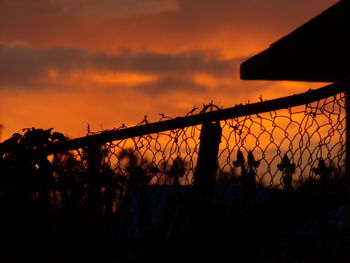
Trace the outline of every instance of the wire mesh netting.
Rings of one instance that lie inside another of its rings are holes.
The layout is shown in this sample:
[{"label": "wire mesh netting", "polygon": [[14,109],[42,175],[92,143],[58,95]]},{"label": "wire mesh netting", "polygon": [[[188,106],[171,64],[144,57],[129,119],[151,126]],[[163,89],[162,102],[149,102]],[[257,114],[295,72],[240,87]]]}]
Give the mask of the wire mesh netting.
[{"label": "wire mesh netting", "polygon": [[[218,167],[215,178],[217,183],[240,186],[242,170],[253,169],[256,179],[256,186],[282,189],[286,187],[286,177],[290,176],[290,184],[292,189],[310,188],[314,190],[320,188],[321,169],[328,171],[328,179],[335,182],[341,180],[344,174],[345,146],[345,113],[344,109],[345,101],[344,92],[306,105],[220,121],[222,134],[217,161]],[[135,186],[154,185],[179,185],[188,186],[193,185],[200,143],[201,125],[188,127],[115,141],[100,145],[95,145],[69,152],[55,154],[52,158],[56,170],[54,176],[70,177],[69,173],[79,174],[83,183],[83,177],[93,173],[97,175],[95,179],[104,195],[109,185],[113,186],[112,194],[115,200],[114,212],[123,195]],[[239,152],[243,155],[243,163],[237,163]],[[329,189],[334,186],[329,183]]]},{"label": "wire mesh netting", "polygon": [[[346,89],[340,85],[298,95],[249,105],[238,105],[229,109],[221,109],[211,104],[204,106],[203,111],[195,108],[184,117],[172,118],[162,114],[159,122],[149,124],[146,118],[138,125],[130,128],[124,127],[95,134],[89,133],[86,137],[69,140],[59,133],[40,129],[24,129],[23,134],[16,134],[0,144],[0,202],[3,213],[0,219],[9,238],[13,236],[13,227],[21,236],[21,241],[33,255],[42,253],[43,249],[58,256],[63,251],[80,255],[100,257],[109,246],[109,257],[119,259],[124,251],[143,257],[145,247],[155,254],[152,243],[128,246],[127,240],[155,240],[158,247],[165,239],[188,241],[180,250],[191,250],[192,241],[234,235],[247,240],[247,244],[234,240],[236,246],[240,246],[244,257],[247,247],[251,246],[258,251],[273,251],[273,245],[262,245],[273,234],[289,233],[288,240],[296,234],[314,233],[343,233],[345,224],[344,198],[348,183],[345,173],[346,141]],[[283,252],[285,248],[278,248],[278,253]],[[219,243],[216,251],[222,251]],[[119,246],[117,256],[115,244]],[[69,241],[71,246],[64,245]]]}]

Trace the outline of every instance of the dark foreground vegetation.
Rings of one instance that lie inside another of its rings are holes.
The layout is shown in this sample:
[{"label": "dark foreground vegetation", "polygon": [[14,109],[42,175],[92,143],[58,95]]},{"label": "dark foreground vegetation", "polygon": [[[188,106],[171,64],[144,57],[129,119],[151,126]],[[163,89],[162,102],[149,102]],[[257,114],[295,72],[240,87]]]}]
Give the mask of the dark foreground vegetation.
[{"label": "dark foreground vegetation", "polygon": [[[346,204],[342,194],[345,183],[342,175],[332,176],[332,167],[321,159],[314,172],[320,176],[306,181],[303,189],[294,189],[292,181],[295,166],[286,155],[279,165],[283,180],[282,188],[267,188],[255,181],[259,161],[254,159],[253,153],[249,152],[246,157],[239,150],[233,164],[235,169],[212,178],[199,179],[198,171],[216,170],[215,165],[198,168],[193,187],[181,185],[180,180],[184,176],[187,164],[182,159],[176,159],[169,165],[155,165],[139,156],[132,149],[126,148],[117,153],[119,164],[118,168],[105,161],[107,150],[100,146],[90,145],[82,149],[78,157],[70,151],[47,156],[44,148],[48,145],[63,142],[67,139],[60,133],[34,128],[24,130],[22,134],[15,134],[9,139],[0,144],[0,212],[1,250],[4,258],[19,262],[142,262],[183,262],[197,260],[205,260],[239,262],[349,262],[346,253],[347,239],[342,233],[342,207]],[[160,173],[168,178],[170,183],[159,185],[150,185],[154,174]],[[316,220],[316,230],[307,230],[307,221]],[[335,213],[335,220],[330,212]]]}]

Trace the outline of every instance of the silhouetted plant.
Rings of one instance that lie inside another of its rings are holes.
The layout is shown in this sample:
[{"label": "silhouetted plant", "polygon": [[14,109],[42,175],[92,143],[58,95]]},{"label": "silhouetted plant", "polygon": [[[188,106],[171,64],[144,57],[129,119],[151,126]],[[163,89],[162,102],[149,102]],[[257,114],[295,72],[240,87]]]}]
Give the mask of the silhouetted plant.
[{"label": "silhouetted plant", "polygon": [[55,187],[55,191],[56,197],[59,192],[61,203],[61,208],[64,212],[68,213],[72,213],[76,212],[84,206],[84,202],[86,199],[86,191],[84,186],[87,184],[86,176],[82,168],[82,162],[76,159],[73,154],[69,152],[64,152],[66,153],[55,154],[52,163],[54,169],[54,173],[56,181]]},{"label": "silhouetted plant", "polygon": [[241,184],[241,179],[239,175],[240,174],[237,174],[235,167],[230,167],[230,169],[228,170],[222,170],[219,172],[217,182],[223,184],[235,186],[240,186]]},{"label": "silhouetted plant", "polygon": [[131,148],[121,150],[117,156],[119,162],[127,161],[122,168],[125,172],[125,176],[128,188],[140,187],[148,185],[152,178],[154,174],[158,172],[157,166],[151,164],[146,158],[142,158]]},{"label": "silhouetted plant", "polygon": [[290,161],[289,157],[285,154],[282,159],[281,163],[278,164],[278,168],[281,172],[282,170],[283,182],[283,187],[285,191],[291,191],[293,190],[292,181],[292,176],[295,170],[295,164]]},{"label": "silhouetted plant", "polygon": [[318,177],[309,177],[303,184],[303,189],[307,190],[323,192],[324,194],[326,191],[326,189],[331,190],[336,190],[335,187],[336,184],[339,189],[339,183],[340,182],[336,183],[337,179],[339,180],[341,178],[336,178],[332,176],[334,169],[331,164],[328,167],[326,163],[321,157],[318,161],[317,166],[312,169],[313,171],[317,176]]},{"label": "silhouetted plant", "polygon": [[119,172],[117,178],[121,179],[124,184],[119,192],[120,200],[119,202],[124,203],[127,210],[131,207],[137,210],[135,217],[131,212],[123,215],[127,217],[127,222],[134,222],[134,228],[136,236],[145,234],[148,230],[146,229],[150,226],[147,215],[148,214],[147,195],[147,190],[146,186],[150,183],[152,179],[160,170],[152,163],[147,160],[144,156],[140,156],[133,148],[127,148],[121,150],[117,155]]},{"label": "silhouetted plant", "polygon": [[255,159],[253,154],[250,150],[248,153],[247,163],[245,163],[245,159],[243,154],[240,149],[237,152],[237,160],[232,162],[235,167],[240,167],[241,169],[241,183],[242,187],[245,197],[249,199],[253,198],[256,188],[256,170],[260,164],[260,161],[256,160]]},{"label": "silhouetted plant", "polygon": [[56,142],[61,142],[66,140],[66,138],[63,134],[56,132],[52,133],[52,129],[46,129],[27,128],[22,130],[23,134],[16,133],[12,135],[12,137],[0,144],[2,161],[1,162],[4,167],[0,168],[5,171],[8,179],[10,175],[15,181],[15,185],[18,196],[24,201],[26,199],[28,201],[33,199],[43,210],[47,210],[47,206],[50,196],[50,191],[54,183],[53,172],[53,168],[50,162],[47,158],[46,153],[42,151],[43,147]]},{"label": "silhouetted plant", "polygon": [[173,185],[176,186],[180,185],[179,180],[179,178],[182,178],[185,174],[185,168],[186,164],[181,157],[176,157],[178,158],[174,159],[173,163],[170,168],[167,172],[167,176],[171,178],[173,178]]},{"label": "silhouetted plant", "polygon": [[328,182],[331,175],[332,169],[331,167],[327,167],[326,163],[325,162],[322,158],[320,158],[318,164],[317,168],[313,168],[313,170],[315,173],[315,174],[319,175],[321,187],[321,190],[325,190],[327,183]]}]

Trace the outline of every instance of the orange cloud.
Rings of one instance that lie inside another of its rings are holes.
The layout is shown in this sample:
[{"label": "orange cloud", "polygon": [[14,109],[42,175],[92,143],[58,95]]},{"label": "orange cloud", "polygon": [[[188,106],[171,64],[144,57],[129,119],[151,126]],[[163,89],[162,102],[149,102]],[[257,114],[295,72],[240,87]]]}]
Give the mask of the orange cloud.
[{"label": "orange cloud", "polygon": [[[219,50],[226,54],[228,49],[231,56],[244,56],[257,51],[306,21],[338,0],[283,1],[275,0],[260,1],[254,0],[233,0],[205,1],[201,0],[157,1],[119,1],[111,8],[111,1],[78,1],[55,1],[41,0],[35,1],[3,0],[4,4],[0,10],[0,36],[3,41],[25,41],[35,46],[44,47],[61,46],[108,51],[113,53],[119,48],[127,47],[135,51],[147,50],[153,52],[179,53],[192,50],[215,49]],[[152,7],[159,12],[148,12],[145,2],[150,3],[158,3],[159,7]],[[91,15],[87,10],[95,11],[95,15]],[[140,10],[135,13],[127,10]],[[123,16],[119,10],[125,10]]]},{"label": "orange cloud", "polygon": [[70,75],[71,79],[75,81],[75,82],[79,82],[83,81],[92,86],[97,85],[117,85],[119,84],[123,86],[133,86],[142,84],[147,83],[154,83],[157,79],[157,77],[153,75],[140,74],[131,72],[129,73],[102,72],[101,72],[93,72],[89,73],[71,73]]},{"label": "orange cloud", "polygon": [[122,123],[135,124],[145,114],[151,114],[156,121],[160,112],[174,116],[183,115],[195,105],[199,106],[212,100],[226,108],[242,102],[258,101],[260,95],[267,99],[288,95],[318,87],[323,84],[246,81],[238,80],[239,65],[244,58],[265,48],[271,43],[317,14],[338,0],[283,1],[277,0],[222,0],[214,1],[192,0],[137,0],[133,1],[85,0],[40,0],[34,1],[2,0],[0,11],[0,123],[4,124],[4,137],[24,127],[53,127],[74,136],[83,135],[88,122],[94,130],[117,127]]}]

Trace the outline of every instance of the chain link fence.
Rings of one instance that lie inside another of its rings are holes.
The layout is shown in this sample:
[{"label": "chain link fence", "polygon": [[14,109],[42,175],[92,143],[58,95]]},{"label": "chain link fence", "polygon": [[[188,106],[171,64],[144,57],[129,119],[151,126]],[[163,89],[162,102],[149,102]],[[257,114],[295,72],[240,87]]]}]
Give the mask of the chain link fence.
[{"label": "chain link fence", "polygon": [[[215,173],[215,183],[220,184],[242,186],[241,174],[250,169],[254,174],[256,187],[298,190],[321,190],[321,178],[326,170],[326,176],[328,191],[339,191],[345,185],[339,182],[344,179],[345,167],[345,139],[346,135],[345,96],[344,91],[316,101],[293,107],[286,105],[281,109],[222,120],[216,122],[221,128],[221,136],[217,158],[217,169]],[[92,142],[81,148],[48,156],[55,168],[53,175],[57,179],[67,177],[85,182],[83,177],[93,173],[102,192],[113,185],[114,212],[123,195],[135,186],[143,186],[148,185],[155,186],[172,185],[189,186],[193,185],[200,144],[201,125],[189,126],[112,141],[101,144]],[[146,118],[139,127],[148,127]],[[163,116],[160,121],[168,120],[172,118]],[[189,115],[195,115],[197,109],[193,109]],[[214,105],[209,105],[210,110],[214,110]],[[216,113],[220,113],[220,109],[215,109]],[[123,127],[114,131],[126,129]]]},{"label": "chain link fence", "polygon": [[[101,233],[113,232],[121,240],[132,238],[143,238],[151,233],[174,232],[177,214],[173,214],[166,229],[162,228],[167,214],[167,206],[175,193],[187,202],[193,188],[197,185],[202,199],[208,197],[216,205],[224,200],[223,210],[215,213],[227,213],[227,200],[256,200],[268,200],[271,192],[292,193],[310,193],[344,195],[348,184],[345,175],[346,139],[346,83],[338,83],[313,91],[280,99],[220,109],[210,103],[200,111],[196,107],[184,117],[173,118],[162,115],[158,123],[148,123],[146,118],[135,127],[124,127],[95,134],[90,133],[84,138],[68,140],[61,134],[49,130],[27,129],[24,134],[17,134],[0,145],[2,175],[0,192],[3,202],[11,200],[14,192],[20,190],[18,198],[24,215],[31,209],[55,215],[73,215],[79,222],[85,215],[98,221],[105,217],[117,218],[118,226],[111,224],[100,232],[95,229],[95,238]],[[207,202],[206,209],[211,209]]]}]

